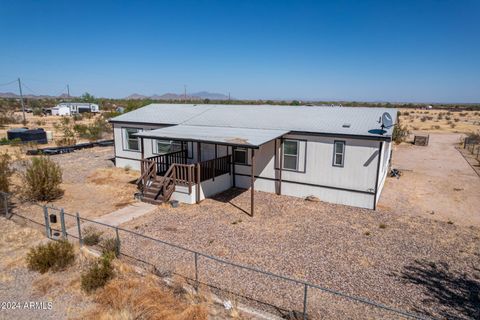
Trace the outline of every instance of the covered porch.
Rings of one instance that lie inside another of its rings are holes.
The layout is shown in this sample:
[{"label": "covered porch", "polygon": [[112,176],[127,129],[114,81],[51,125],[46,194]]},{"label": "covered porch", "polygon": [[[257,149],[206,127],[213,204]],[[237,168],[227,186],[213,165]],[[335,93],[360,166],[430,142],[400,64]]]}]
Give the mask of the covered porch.
[{"label": "covered porch", "polygon": [[[149,197],[154,200],[159,199],[166,202],[171,198],[188,203],[199,203],[202,199],[236,186],[235,177],[235,162],[241,157],[249,157],[250,169],[250,188],[251,196],[250,215],[254,215],[255,152],[262,145],[278,138],[287,133],[287,131],[222,127],[191,126],[177,125],[168,127],[137,133],[141,146],[141,175],[137,182],[144,197]],[[144,152],[145,139],[177,141],[180,150],[165,153],[146,158]]]}]

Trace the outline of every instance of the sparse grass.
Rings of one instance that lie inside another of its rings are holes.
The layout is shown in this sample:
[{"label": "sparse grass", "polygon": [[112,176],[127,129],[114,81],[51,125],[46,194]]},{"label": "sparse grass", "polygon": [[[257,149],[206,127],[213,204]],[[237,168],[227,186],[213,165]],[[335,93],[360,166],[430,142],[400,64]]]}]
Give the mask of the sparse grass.
[{"label": "sparse grass", "polygon": [[379,226],[380,229],[386,229],[387,228],[386,224],[382,223],[380,223]]},{"label": "sparse grass", "polygon": [[367,230],[364,234],[364,235],[369,236],[372,234],[368,231]]},{"label": "sparse grass", "polygon": [[82,236],[82,240],[85,245],[92,246],[96,245],[100,243],[102,232],[92,226],[87,226],[83,231]]},{"label": "sparse grass", "polygon": [[101,241],[102,253],[104,255],[113,255],[114,257],[118,257],[119,253],[119,245],[116,239],[114,238],[106,238]]},{"label": "sparse grass", "polygon": [[454,222],[450,220],[446,222],[449,224],[452,225],[454,224]]},{"label": "sparse grass", "polygon": [[73,245],[64,239],[60,241],[52,241],[45,244],[38,245],[30,250],[27,255],[27,262],[29,269],[43,273],[44,273],[50,270],[56,272],[64,269],[73,263],[75,259]]},{"label": "sparse grass", "polygon": [[[7,153],[4,153],[0,154],[0,191],[3,192],[7,192],[7,194],[10,190],[10,177],[11,177],[13,173],[13,169],[11,167],[11,156]],[[0,198],[0,204],[2,200],[3,202],[3,198],[4,197]]]},{"label": "sparse grass", "polygon": [[95,298],[97,305],[96,309],[90,312],[85,316],[88,318],[111,319],[140,319],[185,320],[204,320],[208,319],[208,310],[205,301],[195,301],[199,298],[192,298],[182,292],[177,292],[178,295],[173,294],[171,290],[163,285],[154,277],[144,278],[131,276],[123,278],[117,278],[112,280],[106,284],[103,290],[99,291]]},{"label": "sparse grass", "polygon": [[109,280],[113,278],[114,274],[114,270],[112,264],[112,256],[108,255],[102,255],[101,257],[92,262],[87,270],[81,276],[81,287],[85,292],[90,293],[104,286]]}]

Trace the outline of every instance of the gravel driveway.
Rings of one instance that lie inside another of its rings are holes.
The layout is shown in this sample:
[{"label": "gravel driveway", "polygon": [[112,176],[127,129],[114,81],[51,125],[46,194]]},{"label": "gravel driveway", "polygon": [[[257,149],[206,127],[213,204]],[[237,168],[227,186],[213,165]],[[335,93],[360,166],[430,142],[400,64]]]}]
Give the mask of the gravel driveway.
[{"label": "gravel driveway", "polygon": [[[480,231],[479,227],[466,227],[426,218],[382,210],[376,211],[316,202],[308,202],[302,199],[259,192],[255,193],[257,208],[255,217],[249,217],[241,209],[248,210],[250,193],[231,189],[214,199],[208,199],[197,205],[183,205],[178,208],[161,207],[154,213],[125,224],[128,229],[216,256],[226,260],[253,266],[282,275],[299,279],[398,308],[443,318],[448,317],[478,318],[480,311],[479,297]],[[266,302],[301,311],[303,287],[220,264],[200,257],[199,262],[199,280]],[[151,262],[160,270],[172,270],[193,278],[193,255],[122,232],[122,250],[132,256]],[[309,289],[309,313],[314,318],[396,318],[396,316],[316,290]]]}]

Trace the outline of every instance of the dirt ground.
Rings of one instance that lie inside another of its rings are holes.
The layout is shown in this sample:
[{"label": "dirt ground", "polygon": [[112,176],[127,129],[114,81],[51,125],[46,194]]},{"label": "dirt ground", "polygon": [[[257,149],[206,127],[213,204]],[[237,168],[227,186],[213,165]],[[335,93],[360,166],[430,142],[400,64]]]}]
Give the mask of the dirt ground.
[{"label": "dirt ground", "polygon": [[[22,159],[25,158],[25,154],[26,150],[54,146],[56,146],[55,140],[62,138],[63,134],[55,125],[60,123],[62,116],[36,116],[31,113],[26,113],[26,118],[28,122],[26,127],[33,129],[36,128],[42,128],[46,131],[51,131],[53,135],[53,139],[47,144],[41,144],[9,145],[0,145],[0,153],[7,152]],[[25,126],[20,123],[15,124],[11,124],[4,127],[0,126],[0,138],[7,138],[7,130],[14,128],[21,128]],[[89,117],[86,116],[74,123],[87,124],[92,123],[97,116]],[[77,139],[77,143],[88,142],[86,139]],[[21,112],[17,112],[16,115],[21,117]],[[72,117],[68,118],[73,121]]]},{"label": "dirt ground", "polygon": [[471,133],[480,131],[480,111],[457,111],[435,110],[409,109],[398,109],[401,113],[400,118],[399,118],[402,125],[406,125],[409,130],[416,131],[442,132],[461,133]]},{"label": "dirt ground", "polygon": [[26,302],[43,302],[46,308],[48,301],[52,303],[50,310],[38,310],[22,308],[13,309],[6,306],[0,312],[0,319],[14,319],[23,320],[39,318],[46,319],[64,319],[74,317],[87,308],[92,306],[91,300],[80,291],[79,278],[78,273],[75,277],[75,270],[71,269],[55,274],[47,273],[42,275],[27,268],[25,257],[30,247],[34,246],[44,239],[41,232],[4,219],[0,217],[0,267],[1,271],[0,278],[0,302],[14,302],[22,305]]},{"label": "dirt ground", "polygon": [[[86,270],[95,256],[75,246],[75,262],[64,270],[57,272],[49,271],[43,274],[28,269],[25,257],[30,248],[45,240],[41,232],[0,217],[0,267],[2,271],[0,275],[0,318],[20,320],[41,319],[131,319],[206,320],[209,314],[222,319],[235,319],[234,315],[240,315],[237,309],[234,313],[225,311],[219,306],[213,304],[209,296],[198,295],[182,290],[184,283],[174,278],[172,286],[168,286],[159,278],[151,274],[138,272],[133,268],[117,260],[113,261],[115,276],[104,288],[88,294],[81,290],[81,273]],[[37,303],[37,307],[32,307],[29,303]]]},{"label": "dirt ground", "polygon": [[392,163],[392,167],[400,169],[402,175],[400,179],[388,178],[379,201],[379,208],[406,215],[416,215],[444,221],[450,221],[456,224],[480,227],[480,179],[472,168],[457,149],[461,138],[461,134],[445,133],[431,133],[428,147],[416,146],[409,143],[403,143],[394,147]]},{"label": "dirt ground", "polygon": [[[113,147],[95,147],[95,148],[79,150],[71,153],[51,156],[49,157],[59,164],[63,171],[63,182],[60,187],[65,191],[62,197],[47,204],[59,208],[63,208],[68,213],[73,214],[80,213],[82,217],[88,218],[97,217],[107,214],[134,202],[134,195],[137,190],[136,184],[131,183],[138,178],[138,172],[115,168],[111,160],[113,156]],[[40,207],[24,204],[14,209],[20,212],[31,212],[31,216],[35,217],[37,221],[43,219],[43,214]],[[17,186],[10,189],[14,190],[21,191],[21,181],[17,174],[14,181]]]}]

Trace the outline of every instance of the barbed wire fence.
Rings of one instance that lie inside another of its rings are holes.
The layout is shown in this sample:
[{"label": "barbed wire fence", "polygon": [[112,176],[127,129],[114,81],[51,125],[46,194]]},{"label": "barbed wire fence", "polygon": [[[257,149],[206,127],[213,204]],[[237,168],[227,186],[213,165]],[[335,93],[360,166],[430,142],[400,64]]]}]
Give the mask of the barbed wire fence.
[{"label": "barbed wire fence", "polygon": [[[160,276],[176,275],[182,277],[197,290],[202,286],[208,287],[218,296],[235,297],[240,301],[268,312],[292,319],[345,318],[347,314],[363,315],[367,318],[398,319],[432,319],[425,316],[392,307],[364,298],[355,296],[305,281],[269,272],[258,268],[229,261],[185,247],[117,226],[111,225],[83,217],[79,213],[71,214],[61,208],[24,201],[4,192],[0,192],[0,212],[8,219],[18,217],[42,229],[46,237],[53,240],[64,239],[78,241],[80,246],[84,246],[84,231],[88,228],[95,228],[103,239],[114,239],[119,257],[128,261],[146,268]],[[102,243],[93,246],[101,251]],[[22,205],[21,210],[18,204]]]}]

